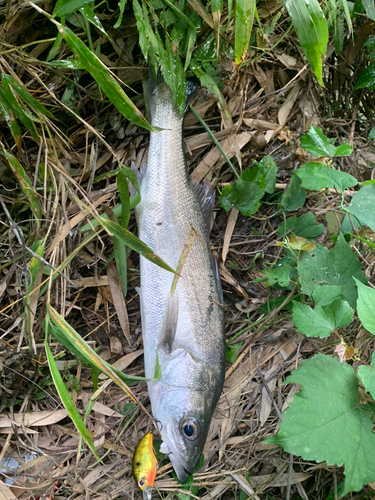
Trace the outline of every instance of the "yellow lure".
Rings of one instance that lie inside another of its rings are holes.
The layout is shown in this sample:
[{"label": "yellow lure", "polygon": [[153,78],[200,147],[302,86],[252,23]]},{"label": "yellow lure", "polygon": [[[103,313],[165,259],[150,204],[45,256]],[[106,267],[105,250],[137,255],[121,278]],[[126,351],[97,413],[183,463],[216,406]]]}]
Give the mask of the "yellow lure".
[{"label": "yellow lure", "polygon": [[157,461],[153,449],[153,436],[151,432],[148,432],[140,441],[135,450],[132,463],[133,475],[139,488],[143,491],[147,488],[150,491],[153,486],[157,470]]}]

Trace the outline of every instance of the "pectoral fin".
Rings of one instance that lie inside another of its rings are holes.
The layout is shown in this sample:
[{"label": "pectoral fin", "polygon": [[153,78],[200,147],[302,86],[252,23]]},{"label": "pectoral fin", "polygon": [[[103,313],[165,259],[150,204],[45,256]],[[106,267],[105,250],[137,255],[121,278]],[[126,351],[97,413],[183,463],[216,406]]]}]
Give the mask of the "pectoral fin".
[{"label": "pectoral fin", "polygon": [[164,319],[163,324],[163,332],[160,340],[158,344],[157,349],[162,351],[166,354],[170,354],[172,351],[177,329],[179,304],[178,303],[178,294],[175,292],[173,295],[169,296]]},{"label": "pectoral fin", "polygon": [[211,229],[211,221],[214,207],[215,199],[215,190],[208,185],[203,184],[199,183],[192,183],[193,188],[195,192],[202,209],[202,210],[207,227],[210,232]]}]

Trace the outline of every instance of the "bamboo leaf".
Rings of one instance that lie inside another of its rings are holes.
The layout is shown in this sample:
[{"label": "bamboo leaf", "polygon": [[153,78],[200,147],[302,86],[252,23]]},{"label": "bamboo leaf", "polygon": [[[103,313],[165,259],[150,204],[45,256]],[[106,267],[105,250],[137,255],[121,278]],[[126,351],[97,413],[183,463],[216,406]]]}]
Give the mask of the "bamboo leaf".
[{"label": "bamboo leaf", "polygon": [[322,71],[323,61],[326,56],[326,52],[328,40],[328,26],[323,12],[320,7],[318,0],[283,0],[289,14],[296,32],[303,51],[319,82],[323,87]]},{"label": "bamboo leaf", "polygon": [[46,339],[45,344],[46,353],[52,378],[61,400],[63,404],[81,437],[85,440],[97,460],[100,461],[100,459],[95,448],[94,443],[89,432],[85,426],[69,394],[61,377],[55,361],[53,357],[47,341]]},{"label": "bamboo leaf", "polygon": [[14,156],[7,151],[0,141],[0,144],[7,159],[10,167],[16,178],[23,192],[27,199],[34,214],[37,226],[40,227],[40,220],[42,219],[43,215],[41,206],[39,202],[38,196],[34,189],[30,179],[22,166]]},{"label": "bamboo leaf", "polygon": [[53,13],[53,17],[65,17],[79,9],[85,5],[91,2],[93,0],[57,0]]},{"label": "bamboo leaf", "polygon": [[99,217],[99,221],[102,226],[110,233],[118,238],[124,244],[128,246],[135,251],[155,264],[164,269],[175,274],[177,272],[172,268],[159,257],[144,243],[138,238],[129,231],[118,224],[109,220],[104,219],[103,217]]},{"label": "bamboo leaf", "polygon": [[86,4],[79,9],[83,16],[91,23],[102,33],[107,36],[109,36],[108,35],[102,25],[98,17],[93,10],[88,4]]},{"label": "bamboo leaf", "polygon": [[3,87],[2,91],[5,98],[8,104],[17,118],[25,127],[29,132],[33,139],[38,143],[38,135],[34,125],[28,116],[27,116],[15,97],[7,80],[2,78]]},{"label": "bamboo leaf", "polygon": [[235,7],[235,62],[238,66],[244,59],[247,52],[253,25],[256,4],[256,0],[236,0]]},{"label": "bamboo leaf", "polygon": [[68,28],[57,23],[60,32],[69,47],[79,60],[87,71],[88,71],[118,110],[131,122],[150,131],[157,131],[158,129],[151,126],[142,114],[125,93],[117,82],[110,74],[107,69],[97,56],[89,50],[81,40]]},{"label": "bamboo leaf", "polygon": [[2,82],[7,81],[9,84],[22,98],[31,108],[48,117],[52,119],[55,119],[54,115],[51,113],[40,103],[18,82],[11,76],[3,73],[2,78]]},{"label": "bamboo leaf", "polygon": [[18,154],[21,155],[21,146],[22,134],[13,112],[6,99],[2,91],[0,89],[0,111],[4,118],[10,130],[17,147]]}]

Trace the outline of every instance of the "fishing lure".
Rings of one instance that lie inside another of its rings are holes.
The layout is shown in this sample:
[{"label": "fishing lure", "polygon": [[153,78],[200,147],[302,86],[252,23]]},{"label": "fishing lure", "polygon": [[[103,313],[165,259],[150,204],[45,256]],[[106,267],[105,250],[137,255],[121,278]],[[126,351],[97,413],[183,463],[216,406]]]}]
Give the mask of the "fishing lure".
[{"label": "fishing lure", "polygon": [[151,432],[148,432],[141,440],[138,444],[135,450],[132,463],[133,474],[138,486],[143,493],[143,498],[146,500],[151,499],[151,490],[153,486],[157,470],[157,461],[153,449],[153,436]]}]

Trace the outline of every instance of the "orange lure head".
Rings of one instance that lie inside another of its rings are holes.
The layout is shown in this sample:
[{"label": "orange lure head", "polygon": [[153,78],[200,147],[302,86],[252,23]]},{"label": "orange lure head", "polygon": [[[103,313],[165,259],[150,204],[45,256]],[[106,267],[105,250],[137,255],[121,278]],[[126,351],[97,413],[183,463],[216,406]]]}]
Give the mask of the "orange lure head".
[{"label": "orange lure head", "polygon": [[145,490],[150,491],[153,486],[157,470],[157,461],[153,449],[153,437],[151,432],[148,432],[140,441],[135,450],[132,463],[133,475],[139,488],[143,491]]}]

